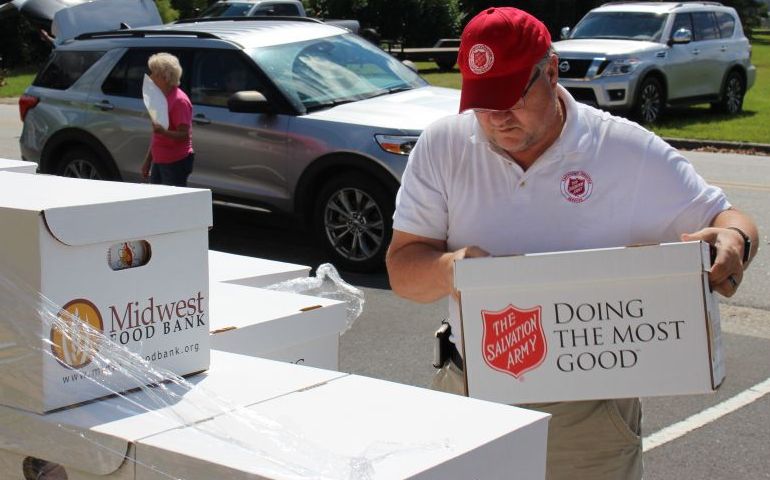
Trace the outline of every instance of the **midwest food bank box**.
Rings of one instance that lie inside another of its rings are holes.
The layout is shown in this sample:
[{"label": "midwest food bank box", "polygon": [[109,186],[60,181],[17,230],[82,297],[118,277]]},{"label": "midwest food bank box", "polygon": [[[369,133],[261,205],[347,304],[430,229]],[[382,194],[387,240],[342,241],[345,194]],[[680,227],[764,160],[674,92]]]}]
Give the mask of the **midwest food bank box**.
[{"label": "midwest food bank box", "polygon": [[711,263],[708,245],[700,241],[656,245],[462,260],[455,263],[455,287],[460,292],[466,380],[469,396],[506,403],[519,403],[704,393],[717,389],[725,375],[722,352],[718,304],[708,285],[707,272]]},{"label": "midwest food bank box", "polygon": [[210,283],[211,348],[236,353],[334,370],[339,369],[339,337],[347,322],[345,302],[286,292],[282,292],[224,283]]},{"label": "midwest food bank box", "polygon": [[[137,387],[127,377],[95,367],[90,351],[52,326],[52,318],[37,312],[36,295],[41,294],[63,310],[57,314],[65,323],[74,323],[63,311],[103,332],[104,336],[149,360],[154,365],[182,375],[205,370],[209,364],[208,285],[207,266],[208,228],[212,223],[210,191],[150,185],[93,181],[50,176],[0,172],[0,273],[19,285],[19,304],[0,310],[0,340],[4,353],[21,352],[26,356],[0,364],[0,403],[41,413],[112,393],[88,378],[104,379],[115,390]],[[21,314],[7,315],[11,310]]]},{"label": "midwest food bank box", "polygon": [[36,163],[24,161],[0,158],[0,171],[6,171],[20,173],[27,173],[32,174],[36,173],[38,165]]}]

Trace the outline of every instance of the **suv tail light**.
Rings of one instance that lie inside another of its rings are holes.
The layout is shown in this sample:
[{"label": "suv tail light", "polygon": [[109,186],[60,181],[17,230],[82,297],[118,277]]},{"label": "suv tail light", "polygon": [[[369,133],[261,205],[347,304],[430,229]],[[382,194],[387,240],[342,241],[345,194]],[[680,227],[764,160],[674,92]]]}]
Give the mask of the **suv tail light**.
[{"label": "suv tail light", "polygon": [[35,107],[39,103],[40,99],[34,96],[23,94],[19,99],[19,109],[21,121],[23,122],[29,110]]}]

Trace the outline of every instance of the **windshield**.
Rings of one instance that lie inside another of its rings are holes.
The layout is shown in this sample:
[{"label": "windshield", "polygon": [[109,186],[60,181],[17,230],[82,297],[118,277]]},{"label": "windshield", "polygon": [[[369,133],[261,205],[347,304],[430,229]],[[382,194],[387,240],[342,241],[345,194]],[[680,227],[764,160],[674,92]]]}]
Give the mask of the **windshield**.
[{"label": "windshield", "polygon": [[660,40],[668,14],[660,14],[640,12],[590,12],[577,25],[569,38],[574,39],[600,38],[648,41],[656,42]]},{"label": "windshield", "polygon": [[251,53],[257,64],[296,105],[307,111],[318,110],[336,105],[428,85],[421,77],[398,61],[369,42],[353,34],[345,34],[306,41],[258,48]]},{"label": "windshield", "polygon": [[231,17],[244,16],[248,14],[248,12],[253,5],[249,3],[215,3],[210,7],[203,11],[200,15],[201,18],[216,17]]}]

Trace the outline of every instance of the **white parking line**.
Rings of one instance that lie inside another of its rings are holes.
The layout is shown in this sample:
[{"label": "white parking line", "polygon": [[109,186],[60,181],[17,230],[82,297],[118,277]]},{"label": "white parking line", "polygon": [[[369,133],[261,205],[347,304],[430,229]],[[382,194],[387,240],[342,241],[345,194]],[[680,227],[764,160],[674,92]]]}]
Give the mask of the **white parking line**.
[{"label": "white parking line", "polygon": [[770,392],[770,377],[731,398],[678,422],[649,435],[643,438],[643,451],[647,452],[666,443],[685,435],[694,430],[710,423],[759,399]]}]

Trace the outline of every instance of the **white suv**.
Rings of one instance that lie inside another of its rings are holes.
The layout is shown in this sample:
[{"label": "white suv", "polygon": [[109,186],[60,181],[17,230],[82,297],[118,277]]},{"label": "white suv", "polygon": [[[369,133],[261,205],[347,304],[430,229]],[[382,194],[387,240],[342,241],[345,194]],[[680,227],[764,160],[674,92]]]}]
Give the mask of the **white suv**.
[{"label": "white suv", "polygon": [[667,105],[704,103],[710,102],[713,107],[730,114],[741,112],[744,94],[754,83],[756,71],[750,60],[751,47],[743,32],[740,20],[735,10],[714,2],[613,2],[592,10],[586,14],[572,31],[565,27],[562,31],[562,40],[553,44],[559,56],[560,83],[579,101],[606,109],[629,112],[644,123],[655,123]]}]

